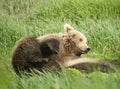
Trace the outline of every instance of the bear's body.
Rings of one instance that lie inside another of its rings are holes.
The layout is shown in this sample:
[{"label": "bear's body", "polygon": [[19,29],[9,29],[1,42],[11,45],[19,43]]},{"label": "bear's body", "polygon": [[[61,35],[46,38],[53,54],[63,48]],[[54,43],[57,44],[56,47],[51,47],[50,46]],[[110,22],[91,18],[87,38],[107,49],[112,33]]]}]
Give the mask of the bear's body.
[{"label": "bear's body", "polygon": [[51,68],[56,68],[65,67],[65,63],[70,60],[73,60],[80,57],[81,54],[86,53],[91,49],[87,46],[87,40],[85,36],[80,32],[76,30],[68,24],[67,24],[65,25],[64,26],[64,31],[63,33],[51,34],[40,37],[35,38],[33,37],[27,37],[23,38],[17,43],[15,48],[13,52],[12,61],[13,68],[15,69],[16,73],[19,73],[19,69],[21,72],[21,70],[30,71],[29,69],[34,69],[34,68],[41,71],[42,69],[46,68],[53,69]]}]

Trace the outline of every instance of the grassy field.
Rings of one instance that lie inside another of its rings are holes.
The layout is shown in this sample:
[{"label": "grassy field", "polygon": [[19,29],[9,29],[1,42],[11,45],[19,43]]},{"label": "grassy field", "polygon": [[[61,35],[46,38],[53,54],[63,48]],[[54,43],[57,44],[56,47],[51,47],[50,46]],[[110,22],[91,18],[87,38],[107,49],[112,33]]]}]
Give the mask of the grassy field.
[{"label": "grassy field", "polygon": [[11,59],[12,49],[15,44],[15,42],[21,38],[22,37],[29,35],[37,36],[41,36],[45,34],[53,33],[57,33],[63,31],[63,26],[66,22],[67,23],[71,24],[75,29],[84,33],[88,39],[88,44],[91,48],[93,50],[87,54],[86,54],[82,56],[104,59],[111,61],[109,60],[116,60],[116,59],[120,61],[120,0],[0,0],[0,89],[120,89],[120,76],[119,72],[109,73],[102,73],[97,71],[89,74],[84,74],[76,70],[72,69],[64,70],[60,73],[53,73],[49,72],[44,74],[41,73],[41,76],[34,75],[33,77],[29,77],[23,76],[23,78],[19,78],[14,72],[11,65]]}]

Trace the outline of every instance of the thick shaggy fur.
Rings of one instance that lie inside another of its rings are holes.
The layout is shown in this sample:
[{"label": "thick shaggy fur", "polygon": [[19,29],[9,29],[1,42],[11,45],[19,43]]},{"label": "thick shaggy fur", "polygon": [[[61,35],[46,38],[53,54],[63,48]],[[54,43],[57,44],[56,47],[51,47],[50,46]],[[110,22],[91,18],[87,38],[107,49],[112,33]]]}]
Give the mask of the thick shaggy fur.
[{"label": "thick shaggy fur", "polygon": [[65,65],[64,65],[67,61],[72,60],[73,60],[80,57],[81,55],[82,54],[87,53],[90,49],[87,45],[87,40],[85,36],[80,32],[76,30],[68,24],[64,25],[64,32],[62,33],[50,35],[45,36],[41,37],[39,37],[36,39],[40,41],[38,42],[41,42],[46,39],[50,39],[53,38],[58,40],[59,42],[59,51],[57,55],[56,54],[49,56],[50,61],[48,63],[44,64],[44,68],[59,68],[63,67],[64,69]]},{"label": "thick shaggy fur", "polygon": [[[57,35],[59,34],[53,35],[55,36],[50,35],[42,37],[38,38],[40,37],[36,38],[40,41],[44,40],[45,39],[50,39],[51,37],[57,39],[60,43],[59,47],[59,51],[57,55],[52,55],[49,57],[50,61],[48,63],[44,64],[43,68],[49,68],[47,69],[57,68],[57,69],[62,67],[63,68],[74,68],[84,72],[90,72],[95,70],[99,70],[103,72],[108,72],[110,70],[114,70],[114,65],[109,62],[105,61],[101,61],[97,59],[91,58],[80,58],[80,55],[84,53],[87,53],[90,49],[87,45],[86,43],[87,41],[86,37],[81,33],[75,30],[74,29],[74,28],[67,24],[64,27],[64,31],[65,31],[64,33]],[[40,40],[41,39],[43,40]]]},{"label": "thick shaggy fur", "polygon": [[27,37],[23,38],[19,41],[18,42],[15,47],[13,52],[12,61],[13,68],[15,69],[16,73],[20,73],[18,72],[22,70],[25,71],[30,71],[30,69],[36,69],[41,71],[42,69],[47,68],[51,69],[54,68],[58,68],[65,67],[64,63],[65,63],[70,60],[74,60],[75,58],[79,58],[81,54],[87,53],[90,49],[87,45],[87,40],[85,36],[80,32],[76,30],[68,24],[67,24],[65,25],[64,26],[64,31],[63,33],[51,34],[40,37],[34,38],[36,37]]},{"label": "thick shaggy fur", "polygon": [[47,63],[49,61],[48,57],[54,54],[58,54],[57,53],[59,49],[59,42],[55,39],[43,40],[40,44],[38,41],[36,38],[37,37],[31,37],[27,36],[29,37],[25,37],[19,40],[15,46],[14,51],[13,49],[12,61],[12,65],[16,73],[19,74],[19,71],[25,71],[30,72],[30,69],[37,69],[41,71],[42,69],[43,64]]},{"label": "thick shaggy fur", "polygon": [[117,66],[111,62],[101,61],[95,59],[85,58],[80,58],[81,54],[87,53],[90,49],[87,45],[87,40],[85,36],[80,32],[76,30],[68,24],[64,25],[64,33],[50,34],[40,37],[25,37],[19,40],[15,46],[13,51],[12,60],[12,64],[14,69],[17,74],[19,74],[19,71],[25,71],[30,72],[31,70],[29,69],[36,69],[40,71],[47,68],[48,69],[53,69],[70,68],[74,68],[84,72],[90,72],[94,70],[100,70],[103,72],[108,72],[109,68],[110,69],[114,70],[115,67],[119,67],[118,63]]}]

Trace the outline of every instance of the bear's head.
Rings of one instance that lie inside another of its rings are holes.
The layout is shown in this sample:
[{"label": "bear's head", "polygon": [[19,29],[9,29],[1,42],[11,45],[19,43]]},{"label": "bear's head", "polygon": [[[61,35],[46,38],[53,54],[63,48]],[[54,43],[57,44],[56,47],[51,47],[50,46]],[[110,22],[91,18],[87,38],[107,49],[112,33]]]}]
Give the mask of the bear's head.
[{"label": "bear's head", "polygon": [[65,40],[64,44],[66,52],[70,53],[74,53],[76,56],[80,56],[80,55],[88,52],[89,50],[90,52],[90,49],[87,44],[87,40],[83,33],[80,32],[76,30],[71,26],[69,24],[65,24],[64,27],[64,32],[65,30],[63,37],[64,41]]}]

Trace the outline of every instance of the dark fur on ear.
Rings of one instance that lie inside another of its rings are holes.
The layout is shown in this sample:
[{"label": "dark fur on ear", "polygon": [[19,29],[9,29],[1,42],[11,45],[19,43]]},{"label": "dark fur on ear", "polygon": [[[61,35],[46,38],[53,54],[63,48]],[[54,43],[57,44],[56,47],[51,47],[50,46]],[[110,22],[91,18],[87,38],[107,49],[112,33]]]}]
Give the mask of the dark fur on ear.
[{"label": "dark fur on ear", "polygon": [[42,56],[42,57],[47,58],[53,54],[58,54],[59,50],[59,43],[60,45],[59,41],[53,38],[49,39],[48,39],[40,43],[40,48]]}]

